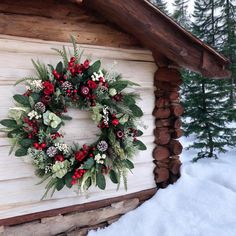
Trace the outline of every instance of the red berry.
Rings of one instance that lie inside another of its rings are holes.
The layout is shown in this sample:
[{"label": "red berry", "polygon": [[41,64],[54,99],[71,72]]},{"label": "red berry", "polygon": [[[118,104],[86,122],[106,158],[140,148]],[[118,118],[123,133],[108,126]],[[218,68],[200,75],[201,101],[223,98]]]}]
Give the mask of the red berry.
[{"label": "red berry", "polygon": [[75,57],[71,57],[70,60],[70,62],[75,62],[76,58]]},{"label": "red berry", "polygon": [[113,125],[116,126],[119,124],[119,120],[117,119],[113,119],[112,122]]},{"label": "red berry", "polygon": [[73,91],[76,95],[77,91],[75,88]]},{"label": "red berry", "polygon": [[70,61],[72,62],[69,62],[69,67],[73,67],[74,66],[74,62]]},{"label": "red berry", "polygon": [[43,142],[41,145],[41,148],[45,148],[46,146],[45,142],[44,144]]},{"label": "red berry", "polygon": [[33,144],[36,149],[40,148],[39,147],[39,144],[37,143],[35,143]]}]

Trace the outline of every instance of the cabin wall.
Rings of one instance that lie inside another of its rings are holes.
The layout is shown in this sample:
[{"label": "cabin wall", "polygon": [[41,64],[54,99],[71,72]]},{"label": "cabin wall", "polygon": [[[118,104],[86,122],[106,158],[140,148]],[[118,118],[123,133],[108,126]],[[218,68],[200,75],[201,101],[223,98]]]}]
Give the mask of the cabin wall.
[{"label": "cabin wall", "polygon": [[[65,232],[69,235],[85,235],[88,229],[110,224],[127,212],[135,208],[147,199],[154,195],[156,191],[156,184],[154,180],[153,170],[155,166],[153,162],[152,153],[155,146],[153,143],[154,139],[153,131],[155,124],[152,114],[155,101],[153,81],[154,74],[157,69],[150,51],[145,50],[135,38],[109,22],[99,14],[89,11],[82,6],[67,0],[40,0],[36,1],[26,0],[1,0],[0,5],[0,119],[6,118],[7,112],[13,104],[12,94],[23,91],[21,86],[13,87],[15,81],[25,76],[33,75],[33,68],[30,59],[39,59],[47,63],[55,64],[60,59],[51,48],[60,48],[70,42],[70,35],[73,35],[85,51],[85,56],[93,60],[102,59],[103,66],[123,74],[124,78],[138,83],[142,86],[136,90],[141,95],[142,99],[139,103],[144,111],[143,121],[147,127],[142,140],[149,148],[135,157],[135,169],[128,179],[128,192],[122,187],[117,193],[115,185],[108,183],[106,191],[102,191],[94,188],[87,194],[80,196],[74,191],[66,189],[58,193],[51,199],[39,201],[44,191],[44,185],[34,185],[40,180],[34,176],[34,170],[32,165],[12,156],[8,156],[10,146],[9,141],[4,134],[0,133],[0,152],[1,160],[0,165],[0,235],[7,235],[50,235]],[[69,143],[75,140],[81,144],[85,142],[89,143],[93,141],[98,130],[90,119],[88,113],[70,109],[69,113],[74,118],[63,127],[66,132],[65,139]],[[5,227],[1,225],[17,225],[15,226]],[[78,231],[74,232],[79,227]]]},{"label": "cabin wall", "polygon": [[[75,191],[66,189],[56,193],[52,199],[39,201],[44,192],[44,185],[35,185],[39,180],[34,174],[34,170],[31,164],[23,162],[20,158],[18,159],[13,156],[8,157],[9,147],[9,141],[3,133],[1,133],[0,140],[0,152],[1,156],[0,169],[0,192],[5,194],[0,194],[0,219],[7,218],[69,206],[111,198],[150,189],[156,186],[154,181],[153,172],[154,166],[152,156],[152,152],[154,148],[154,140],[153,131],[155,124],[152,114],[154,103],[154,91],[153,80],[154,74],[157,69],[150,52],[145,50],[133,50],[112,48],[88,45],[82,47],[85,51],[84,58],[91,57],[92,60],[101,59],[103,67],[122,73],[124,78],[140,84],[141,86],[134,90],[142,96],[139,104],[144,112],[144,116],[142,120],[146,127],[142,140],[147,146],[147,150],[138,154],[134,159],[135,167],[133,174],[130,173],[128,177],[128,189],[127,193],[122,185],[118,192],[115,185],[109,182],[105,191],[93,188],[86,194],[79,196]],[[31,63],[31,58],[44,61],[45,63],[56,64],[60,58],[50,48],[59,48],[63,45],[60,43],[27,39],[5,36],[1,35],[0,41],[0,119],[4,119],[7,115],[9,107],[13,106],[13,101],[12,97],[15,93],[23,91],[21,86],[14,87],[13,84],[19,79],[23,77],[33,75],[33,67]],[[65,139],[69,144],[77,140],[80,144],[93,142],[98,131],[96,127],[90,119],[88,113],[72,110],[70,110],[70,114],[74,119],[66,124],[64,131],[66,132]]]}]

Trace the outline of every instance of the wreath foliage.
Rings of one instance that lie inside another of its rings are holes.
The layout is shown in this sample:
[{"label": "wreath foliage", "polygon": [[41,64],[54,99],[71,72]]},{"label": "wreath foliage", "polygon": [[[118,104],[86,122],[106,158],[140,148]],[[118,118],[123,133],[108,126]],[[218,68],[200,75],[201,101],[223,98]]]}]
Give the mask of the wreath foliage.
[{"label": "wreath foliage", "polygon": [[[81,191],[87,190],[92,184],[103,190],[107,187],[105,175],[109,175],[112,182],[119,186],[122,177],[127,189],[127,172],[135,167],[131,159],[138,150],[145,150],[146,146],[136,138],[142,135],[142,131],[137,129],[137,121],[143,114],[142,110],[137,106],[136,101],[139,97],[136,93],[124,91],[127,87],[139,85],[130,81],[122,79],[121,75],[110,73],[102,69],[100,60],[95,61],[92,65],[88,59],[81,63],[81,53],[72,37],[74,49],[74,55],[69,59],[65,47],[61,50],[55,49],[63,59],[54,68],[51,64],[47,66],[41,62],[32,60],[36,73],[36,77],[24,78],[16,83],[24,82],[27,90],[24,94],[17,94],[13,96],[17,106],[10,109],[7,119],[0,122],[5,127],[4,131],[13,142],[11,152],[16,149],[15,156],[20,157],[28,155],[36,170],[36,175],[42,178],[42,182],[47,181],[45,197],[51,188],[53,194],[55,190],[60,191],[65,185],[69,188],[76,184]],[[88,145],[84,144],[82,147],[75,143],[71,147],[65,143],[60,129],[70,117],[66,115],[67,109],[72,107],[91,112],[91,118],[100,129],[97,141]]]}]

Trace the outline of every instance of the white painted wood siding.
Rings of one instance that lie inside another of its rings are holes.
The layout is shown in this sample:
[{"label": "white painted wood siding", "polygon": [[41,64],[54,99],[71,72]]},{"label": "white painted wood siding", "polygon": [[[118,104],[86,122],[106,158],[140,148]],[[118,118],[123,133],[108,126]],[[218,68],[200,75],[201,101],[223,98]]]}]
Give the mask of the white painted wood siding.
[{"label": "white painted wood siding", "polygon": [[[126,192],[122,185],[120,190],[116,192],[116,186],[108,181],[106,190],[102,191],[97,188],[91,188],[89,192],[85,195],[78,195],[75,191],[64,188],[63,190],[54,194],[53,198],[39,201],[45,190],[43,185],[35,185],[39,180],[34,174],[34,168],[29,164],[24,162],[19,158],[15,158],[14,155],[8,157],[9,147],[9,141],[3,133],[0,134],[0,219],[68,206],[72,205],[85,203],[123,195],[155,187],[153,175],[152,151],[154,147],[153,140],[154,119],[152,113],[154,105],[153,82],[153,76],[157,68],[149,51],[141,50],[131,50],[83,45],[82,48],[85,49],[85,57],[91,56],[92,60],[102,59],[102,66],[108,69],[116,62],[114,70],[123,74],[124,79],[128,79],[142,85],[135,90],[140,94],[142,99],[139,103],[144,112],[144,116],[142,120],[147,127],[141,140],[147,145],[147,150],[138,154],[135,158],[135,168],[133,172],[128,178],[128,191]],[[34,73],[31,59],[38,59],[47,63],[56,64],[60,58],[50,48],[61,48],[62,43],[37,40],[0,35],[0,119],[6,118],[9,107],[13,107],[13,102],[12,95],[22,90],[21,86],[13,87],[14,82],[23,77],[33,75]],[[66,133],[65,138],[68,143],[76,141],[81,144],[93,141],[98,130],[90,119],[88,113],[75,110],[69,110],[74,119],[66,124],[64,129]],[[66,43],[63,45],[71,45]]]}]

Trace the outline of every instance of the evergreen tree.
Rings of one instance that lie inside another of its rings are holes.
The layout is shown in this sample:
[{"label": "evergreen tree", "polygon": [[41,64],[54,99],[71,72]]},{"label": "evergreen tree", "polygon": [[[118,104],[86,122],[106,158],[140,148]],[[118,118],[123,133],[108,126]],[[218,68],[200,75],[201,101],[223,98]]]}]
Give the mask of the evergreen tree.
[{"label": "evergreen tree", "polygon": [[162,11],[167,14],[169,14],[168,10],[167,9],[167,2],[166,4],[165,0],[150,0],[151,3],[156,6]]},{"label": "evergreen tree", "polygon": [[187,11],[189,0],[175,0],[173,4],[174,8],[174,12],[172,17],[176,20],[176,22],[180,24],[182,26],[187,29],[190,29],[190,18],[187,12]]},{"label": "evergreen tree", "polygon": [[[225,152],[227,146],[233,146],[236,144],[235,133],[235,129],[227,127],[230,121],[229,117],[231,113],[229,102],[225,97],[227,97],[228,92],[225,80],[211,80],[203,77],[195,73],[186,72],[182,75],[185,83],[183,90],[184,96],[184,103],[186,108],[185,117],[188,122],[184,124],[184,127],[186,136],[193,134],[195,135],[195,141],[190,147],[201,150],[195,160],[206,157],[208,158],[217,157],[217,152]],[[220,32],[219,27],[220,19],[218,15],[216,14],[220,6],[220,0],[197,0],[195,3],[194,17],[195,21],[192,29],[195,35],[196,35],[209,44],[215,47],[219,47],[220,43]]]},{"label": "evergreen tree", "polygon": [[221,7],[222,5],[221,14],[221,24],[220,28],[221,40],[220,45],[222,53],[229,58],[232,64],[231,63],[230,69],[232,73],[232,75],[229,81],[230,92],[229,97],[229,98],[232,108],[235,104],[236,94],[235,85],[236,87],[236,1],[234,0],[221,0]]}]

